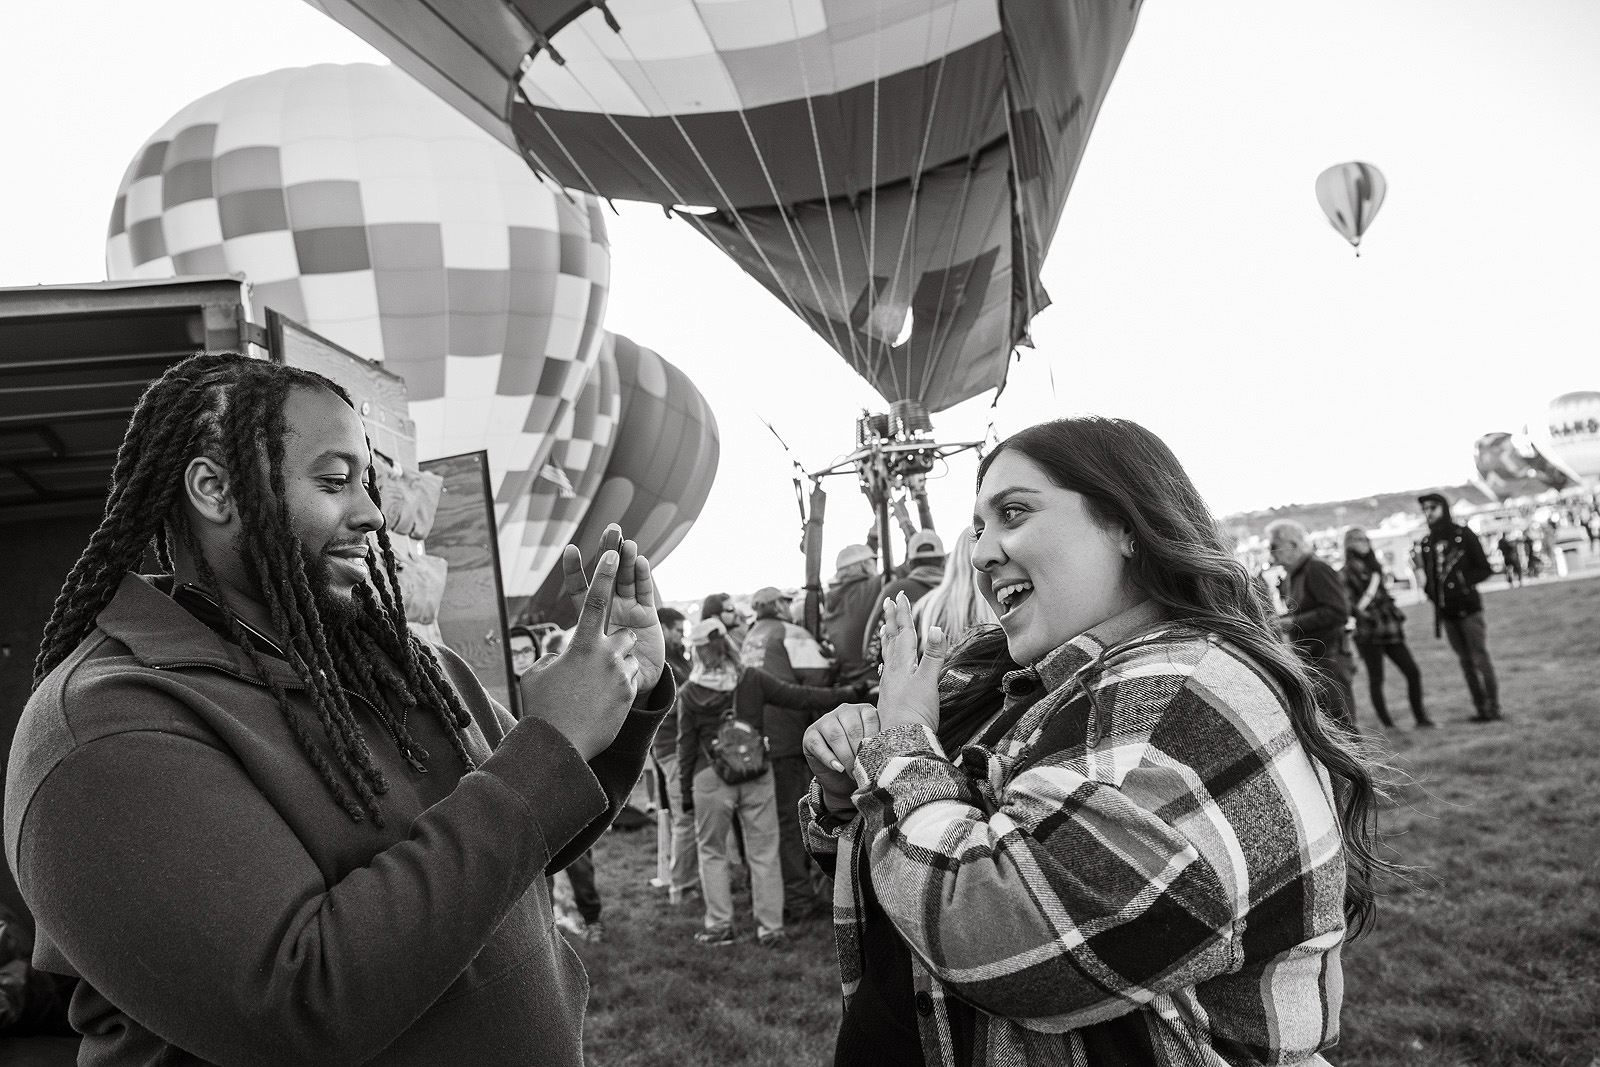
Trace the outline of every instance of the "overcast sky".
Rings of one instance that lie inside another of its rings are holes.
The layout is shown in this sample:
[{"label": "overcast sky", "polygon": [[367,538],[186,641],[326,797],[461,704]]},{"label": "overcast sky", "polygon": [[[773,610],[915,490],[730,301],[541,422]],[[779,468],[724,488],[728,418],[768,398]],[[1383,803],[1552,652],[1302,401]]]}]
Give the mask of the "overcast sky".
[{"label": "overcast sky", "polygon": [[[1138,419],[1169,441],[1218,513],[1466,480],[1477,435],[1537,422],[1548,399],[1565,390],[1600,387],[1600,196],[1600,5],[1591,0],[1269,0],[1204,4],[1149,0],[1100,116],[1042,277],[1053,298],[996,407],[987,396],[935,417],[942,438],[982,438],[992,418],[1000,435],[1060,414],[1089,411]],[[106,222],[120,174],[147,136],[187,102],[247,75],[314,62],[382,62],[367,45],[299,0],[79,2],[7,6],[0,16],[0,286],[101,280]],[[610,222],[614,274],[607,324],[683,367],[707,396],[720,422],[723,462],[699,525],[660,571],[669,599],[802,581],[789,461],[757,416],[770,420],[809,469],[847,452],[858,410],[885,406],[820,339],[696,233],[652,207],[626,205]],[[1390,193],[1357,258],[1319,213],[1312,183],[1323,167],[1355,158],[1380,166]],[[828,557],[864,534],[871,516],[851,480],[830,480]],[[936,518],[948,539],[971,512],[973,461],[961,459],[933,489]]]}]

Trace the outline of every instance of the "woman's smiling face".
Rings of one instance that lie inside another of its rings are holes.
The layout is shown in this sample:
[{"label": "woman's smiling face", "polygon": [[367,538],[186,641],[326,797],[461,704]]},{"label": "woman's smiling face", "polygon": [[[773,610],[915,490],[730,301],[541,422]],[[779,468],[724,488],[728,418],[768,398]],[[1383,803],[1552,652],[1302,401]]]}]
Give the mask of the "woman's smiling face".
[{"label": "woman's smiling face", "polygon": [[996,614],[1007,637],[1010,655],[1018,664],[1031,665],[1072,638],[1135,605],[1141,598],[1126,585],[1126,560],[1132,537],[1126,529],[1102,527],[1092,516],[1083,495],[1056,485],[1036,463],[1014,448],[995,456],[980,485],[974,516],[975,543],[973,560],[979,589]]}]

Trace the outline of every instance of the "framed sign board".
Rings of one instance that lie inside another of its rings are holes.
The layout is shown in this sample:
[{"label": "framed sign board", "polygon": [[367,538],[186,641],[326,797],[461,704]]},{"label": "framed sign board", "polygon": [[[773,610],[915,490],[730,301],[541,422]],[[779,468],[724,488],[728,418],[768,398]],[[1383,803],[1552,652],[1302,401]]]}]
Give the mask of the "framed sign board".
[{"label": "framed sign board", "polygon": [[266,312],[269,354],[274,361],[317,372],[341,385],[349,394],[365,425],[373,448],[405,472],[417,469],[416,429],[408,413],[408,400],[405,379],[339,346],[269,307]]},{"label": "framed sign board", "polygon": [[448,570],[437,620],[444,643],[466,660],[488,692],[515,715],[520,715],[506,631],[508,626],[501,576],[493,498],[490,487],[487,452],[480,451],[421,462],[420,468],[443,478],[438,507],[426,541],[428,554],[448,560]]}]

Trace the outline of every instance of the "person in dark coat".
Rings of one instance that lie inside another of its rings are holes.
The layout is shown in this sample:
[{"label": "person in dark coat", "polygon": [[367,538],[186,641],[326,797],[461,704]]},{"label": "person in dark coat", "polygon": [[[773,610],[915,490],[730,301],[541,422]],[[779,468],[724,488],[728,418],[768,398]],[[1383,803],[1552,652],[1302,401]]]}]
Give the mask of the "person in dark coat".
[{"label": "person in dark coat", "polygon": [[1351,685],[1353,662],[1344,644],[1351,607],[1342,580],[1334,569],[1314,555],[1305,526],[1287,518],[1268,525],[1267,532],[1272,560],[1284,568],[1287,574],[1278,589],[1286,610],[1276,621],[1307,665],[1320,676],[1323,706],[1332,717],[1354,733],[1354,700]]},{"label": "person in dark coat", "polygon": [[1418,497],[1430,528],[1420,545],[1426,595],[1434,606],[1436,637],[1442,629],[1459,661],[1476,710],[1471,722],[1491,722],[1502,718],[1496,677],[1489,652],[1482,598],[1476,586],[1493,573],[1477,535],[1467,527],[1453,523],[1448,499],[1435,492]]},{"label": "person in dark coat", "polygon": [[878,632],[882,620],[884,600],[892,600],[903,591],[913,606],[942,583],[945,573],[945,548],[937,533],[930,529],[922,529],[908,540],[905,574],[886,584],[875,600],[863,632],[863,659],[875,668],[882,658]]},{"label": "person in dark coat", "polygon": [[865,545],[848,545],[838,554],[835,575],[826,592],[824,603],[823,631],[834,652],[841,682],[851,682],[871,675],[875,666],[863,658],[863,639],[868,619],[881,599],[882,579],[876,569],[876,555]]},{"label": "person in dark coat", "polygon": [[1387,588],[1388,577],[1374,551],[1365,531],[1353,526],[1344,535],[1345,563],[1342,575],[1356,622],[1355,645],[1368,675],[1369,693],[1375,713],[1385,727],[1395,726],[1384,697],[1384,661],[1387,656],[1406,678],[1409,703],[1417,728],[1429,728],[1435,726],[1425,712],[1421,674],[1406,642],[1404,628],[1405,615],[1394,601]]},{"label": "person in dark coat", "polygon": [[[812,781],[801,745],[803,733],[825,708],[805,709],[769,702],[762,712],[762,729],[768,743],[774,778],[780,841],[779,850],[783,878],[785,922],[797,923],[825,911],[830,905],[818,893],[821,874],[805,849],[799,826],[799,805]],[[818,686],[830,683],[834,669],[810,634],[788,619],[786,600],[779,589],[769,586],[752,593],[751,609],[756,617],[747,634],[741,653],[742,666],[759,669],[787,683]]]}]

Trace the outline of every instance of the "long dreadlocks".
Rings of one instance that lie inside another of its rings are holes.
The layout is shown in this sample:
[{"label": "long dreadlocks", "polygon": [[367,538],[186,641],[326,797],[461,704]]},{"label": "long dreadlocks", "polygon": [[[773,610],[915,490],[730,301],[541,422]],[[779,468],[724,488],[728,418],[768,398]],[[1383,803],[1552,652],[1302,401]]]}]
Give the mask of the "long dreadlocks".
[{"label": "long dreadlocks", "polygon": [[[309,371],[226,353],[194,355],[167,370],[140,398],[118,452],[103,519],[68,576],[44,632],[34,671],[35,687],[87,637],[126,573],[138,567],[148,545],[168,571],[179,542],[193,559],[203,585],[222,609],[230,633],[247,655],[260,682],[268,687],[298,744],[342,809],[357,823],[367,817],[384,825],[376,797],[389,789],[351,709],[352,693],[368,703],[384,721],[403,755],[421,770],[428,756],[405,729],[410,709],[429,708],[443,725],[458,758],[469,771],[474,765],[460,735],[472,720],[432,653],[407,628],[394,551],[382,527],[367,552],[371,586],[358,585],[353,611],[332,611],[292,529],[286,506],[284,472],[285,402],[295,386],[326,390],[350,404],[349,395],[333,381]],[[337,770],[320,750],[307,717],[294,706],[231,610],[182,508],[182,478],[190,459],[209,455],[230,472],[230,495],[241,516],[243,563],[262,596],[335,755]],[[376,505],[379,493],[371,471],[364,487]]]}]

